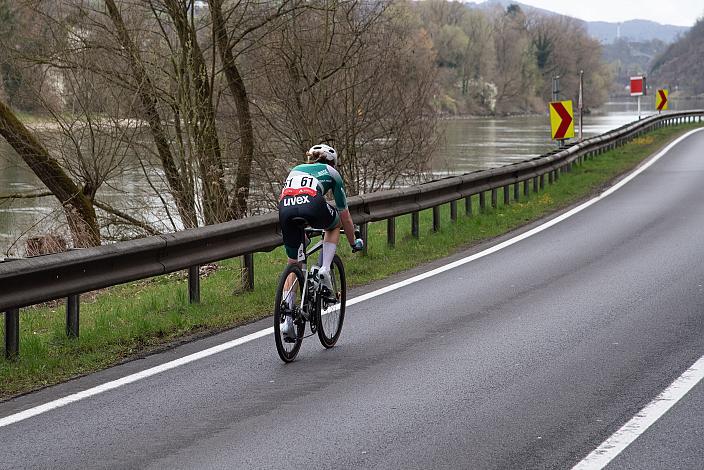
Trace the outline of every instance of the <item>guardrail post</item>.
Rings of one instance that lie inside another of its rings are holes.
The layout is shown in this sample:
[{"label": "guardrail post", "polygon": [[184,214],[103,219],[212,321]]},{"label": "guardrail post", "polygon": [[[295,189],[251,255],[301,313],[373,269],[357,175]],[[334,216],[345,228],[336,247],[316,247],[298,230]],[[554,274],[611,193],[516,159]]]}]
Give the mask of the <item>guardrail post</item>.
[{"label": "guardrail post", "polygon": [[491,202],[492,208],[497,208],[498,202],[497,204],[498,194],[498,190],[495,188],[491,190]]},{"label": "guardrail post", "polygon": [[521,183],[517,182],[515,183],[514,184],[514,201],[519,201],[520,197],[520,184]]},{"label": "guardrail post", "polygon": [[432,208],[433,222],[433,231],[435,232],[439,231],[440,227],[440,206],[435,206]]},{"label": "guardrail post", "polygon": [[533,192],[536,193],[539,191],[539,180],[538,176],[534,176],[536,177],[533,177]]},{"label": "guardrail post", "polygon": [[509,205],[510,203],[510,189],[509,185],[505,185],[503,188],[503,201],[504,205]]},{"label": "guardrail post", "polygon": [[553,184],[554,180],[554,175],[553,171],[549,171],[548,174],[548,184]]},{"label": "guardrail post", "polygon": [[411,217],[411,231],[412,237],[418,239],[419,237],[419,213],[417,212],[412,212]]},{"label": "guardrail post", "polygon": [[458,201],[454,200],[450,202],[450,216],[452,221],[456,223],[457,217],[457,202]]},{"label": "guardrail post", "polygon": [[528,197],[530,193],[529,186],[529,181],[531,180],[524,180],[523,185],[523,193],[526,198]]},{"label": "guardrail post", "polygon": [[8,359],[15,359],[19,353],[19,309],[11,309],[5,312],[5,357]]},{"label": "guardrail post", "polygon": [[360,224],[360,234],[362,241],[363,239],[364,246],[361,252],[364,257],[368,254],[368,223],[362,223],[364,224]]},{"label": "guardrail post", "polygon": [[486,197],[484,192],[480,192],[479,195],[479,201],[480,211],[483,212],[486,210]]},{"label": "guardrail post", "polygon": [[391,217],[387,219],[387,242],[388,246],[393,247],[395,246],[395,228],[396,226],[395,221],[395,217]]},{"label": "guardrail post", "polygon": [[557,182],[559,178],[560,174],[562,171],[562,167],[558,168],[559,169],[554,170],[554,182]]},{"label": "guardrail post", "polygon": [[75,295],[71,295],[67,297],[66,308],[66,334],[68,337],[77,338],[79,337],[79,327],[80,305],[80,293]]},{"label": "guardrail post", "polygon": [[248,253],[242,256],[243,269],[242,272],[242,286],[245,291],[254,291],[254,275],[255,277],[254,268],[254,257],[253,253]]},{"label": "guardrail post", "polygon": [[465,197],[465,213],[468,217],[472,215],[472,200],[471,195]]},{"label": "guardrail post", "polygon": [[539,186],[540,190],[543,190],[545,187],[545,174],[541,174],[539,177]]},{"label": "guardrail post", "polygon": [[192,266],[188,268],[188,280],[189,302],[191,304],[195,304],[200,303],[200,289],[199,266]]}]

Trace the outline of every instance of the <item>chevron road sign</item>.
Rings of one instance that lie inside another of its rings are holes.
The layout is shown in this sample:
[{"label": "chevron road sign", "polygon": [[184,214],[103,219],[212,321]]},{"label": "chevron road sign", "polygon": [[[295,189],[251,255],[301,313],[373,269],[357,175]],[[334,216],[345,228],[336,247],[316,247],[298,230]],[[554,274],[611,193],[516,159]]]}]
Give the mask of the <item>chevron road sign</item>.
[{"label": "chevron road sign", "polygon": [[656,96],[656,109],[659,111],[668,110],[668,89],[658,89]]},{"label": "chevron road sign", "polygon": [[566,101],[549,102],[551,128],[552,134],[552,139],[557,140],[562,140],[574,137],[574,126],[572,100]]}]

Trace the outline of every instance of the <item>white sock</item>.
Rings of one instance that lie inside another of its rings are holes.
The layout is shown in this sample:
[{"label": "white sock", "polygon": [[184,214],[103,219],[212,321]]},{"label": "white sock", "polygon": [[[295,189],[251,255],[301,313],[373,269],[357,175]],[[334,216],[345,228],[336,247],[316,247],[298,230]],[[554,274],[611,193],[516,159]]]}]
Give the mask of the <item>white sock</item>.
[{"label": "white sock", "polygon": [[322,255],[322,263],[321,270],[329,271],[330,267],[336,251],[337,244],[329,242],[323,242]]}]

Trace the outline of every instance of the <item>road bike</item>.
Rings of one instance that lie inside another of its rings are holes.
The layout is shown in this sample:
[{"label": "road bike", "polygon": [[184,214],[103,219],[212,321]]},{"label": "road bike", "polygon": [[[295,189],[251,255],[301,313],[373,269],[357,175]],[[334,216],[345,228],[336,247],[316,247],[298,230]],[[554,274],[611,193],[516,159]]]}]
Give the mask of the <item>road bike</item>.
[{"label": "road bike", "polygon": [[[282,273],[277,287],[274,317],[274,334],[278,354],[284,362],[292,362],[299,351],[304,338],[317,334],[321,344],[326,348],[332,348],[339,338],[344,320],[346,301],[346,280],[343,262],[337,254],[334,257],[330,269],[332,292],[323,286],[318,277],[320,260],[308,268],[308,260],[312,255],[321,250],[323,243],[322,239],[303,250],[302,267],[292,264],[287,266]],[[293,318],[297,335],[294,341],[287,342],[281,330],[284,323],[289,316]],[[324,235],[324,230],[304,228],[307,240]],[[290,286],[286,287],[288,279]]]}]

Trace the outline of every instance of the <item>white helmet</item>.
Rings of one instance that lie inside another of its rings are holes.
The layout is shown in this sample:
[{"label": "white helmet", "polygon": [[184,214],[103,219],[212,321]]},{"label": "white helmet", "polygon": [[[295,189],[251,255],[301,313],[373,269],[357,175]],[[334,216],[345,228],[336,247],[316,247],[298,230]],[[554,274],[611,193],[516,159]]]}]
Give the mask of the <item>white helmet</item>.
[{"label": "white helmet", "polygon": [[321,161],[322,160],[331,165],[336,166],[337,162],[337,153],[334,148],[324,144],[320,144],[314,146],[310,148],[306,154],[307,156],[312,157],[317,161]]}]

